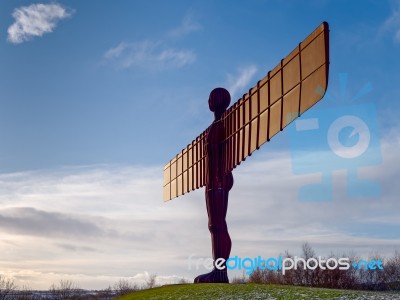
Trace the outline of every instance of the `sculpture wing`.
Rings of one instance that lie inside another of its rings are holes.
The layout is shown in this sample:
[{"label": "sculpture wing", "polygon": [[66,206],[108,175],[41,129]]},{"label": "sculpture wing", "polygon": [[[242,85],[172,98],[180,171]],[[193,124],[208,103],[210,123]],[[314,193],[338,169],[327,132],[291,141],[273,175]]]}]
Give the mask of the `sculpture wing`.
[{"label": "sculpture wing", "polygon": [[164,166],[164,180],[163,195],[164,201],[167,201],[191,191],[199,188],[205,186],[206,166],[206,157],[204,151],[205,138],[209,129],[208,127],[204,132],[199,135],[196,139],[179,153],[169,162]]},{"label": "sculpture wing", "polygon": [[[321,100],[327,88],[329,65],[329,27],[325,21],[303,41],[285,58],[247,93],[227,110],[222,117],[226,131],[224,140],[226,155],[225,173],[231,171],[262,145],[320,100]],[[208,128],[171,160],[164,168],[163,198],[167,201],[201,187],[205,185],[206,165],[206,159],[204,151],[204,144]]]},{"label": "sculpture wing", "polygon": [[324,22],[302,42],[285,58],[247,93],[226,111],[224,117],[226,132],[225,148],[227,157],[225,168],[226,172],[233,169],[262,145],[321,99],[327,89],[329,65],[329,29],[328,24]]}]

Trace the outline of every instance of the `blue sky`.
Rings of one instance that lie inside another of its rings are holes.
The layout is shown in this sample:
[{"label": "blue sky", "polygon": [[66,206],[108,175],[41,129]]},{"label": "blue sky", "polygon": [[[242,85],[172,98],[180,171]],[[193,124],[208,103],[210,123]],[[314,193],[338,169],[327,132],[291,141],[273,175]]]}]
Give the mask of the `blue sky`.
[{"label": "blue sky", "polygon": [[[145,279],[148,273],[158,273],[160,282],[170,282],[183,277],[192,278],[197,274],[187,269],[187,257],[194,252],[201,257],[211,255],[203,194],[200,190],[168,203],[161,203],[162,166],[213,121],[207,106],[208,93],[216,86],[227,87],[235,101],[262,77],[323,21],[329,21],[331,43],[330,78],[327,96],[315,107],[316,111],[333,106],[369,102],[376,106],[381,162],[359,170],[360,176],[378,181],[382,189],[378,198],[352,202],[345,197],[346,169],[333,172],[333,200],[328,203],[305,203],[297,199],[298,190],[314,175],[295,176],[292,171],[290,134],[283,132],[234,172],[236,182],[231,194],[229,220],[234,246],[232,253],[247,256],[267,253],[273,256],[288,249],[294,252],[307,240],[320,252],[356,250],[364,256],[377,249],[389,254],[400,248],[398,188],[392,181],[399,175],[399,123],[396,111],[399,97],[400,1],[191,1],[95,1],[2,1],[0,5],[0,229],[4,234],[0,242],[0,270],[20,283],[37,288],[48,288],[51,283],[67,277],[90,289],[105,287],[123,277],[139,281]],[[357,101],[352,99],[366,84],[372,88]]]}]

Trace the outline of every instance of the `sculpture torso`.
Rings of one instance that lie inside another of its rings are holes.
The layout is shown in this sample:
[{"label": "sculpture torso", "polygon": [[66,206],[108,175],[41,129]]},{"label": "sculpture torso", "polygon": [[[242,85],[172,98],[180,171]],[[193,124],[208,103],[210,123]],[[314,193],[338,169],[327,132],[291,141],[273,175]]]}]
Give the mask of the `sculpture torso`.
[{"label": "sculpture torso", "polygon": [[228,191],[232,188],[233,184],[233,179],[232,172],[225,173],[224,168],[225,164],[224,149],[225,130],[223,122],[221,120],[217,120],[212,123],[209,129],[206,140],[205,147],[205,151],[207,159],[207,166],[208,172],[206,172],[206,190],[217,189],[223,189]]}]

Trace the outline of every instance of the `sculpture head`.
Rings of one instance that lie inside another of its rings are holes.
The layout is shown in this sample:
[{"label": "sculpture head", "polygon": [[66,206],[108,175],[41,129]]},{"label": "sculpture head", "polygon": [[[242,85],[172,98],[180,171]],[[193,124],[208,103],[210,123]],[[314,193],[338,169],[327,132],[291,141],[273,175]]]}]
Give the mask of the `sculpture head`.
[{"label": "sculpture head", "polygon": [[216,119],[220,119],[222,115],[228,107],[230,103],[231,99],[229,92],[225,89],[220,87],[211,91],[209,98],[209,107],[212,112],[214,112],[215,118]]}]

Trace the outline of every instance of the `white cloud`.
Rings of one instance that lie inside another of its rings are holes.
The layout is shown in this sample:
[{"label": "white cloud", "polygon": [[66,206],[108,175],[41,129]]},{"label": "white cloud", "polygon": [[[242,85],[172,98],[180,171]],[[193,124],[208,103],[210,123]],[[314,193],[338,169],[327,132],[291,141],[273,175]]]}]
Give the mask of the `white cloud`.
[{"label": "white cloud", "polygon": [[105,58],[109,59],[118,58],[123,52],[128,46],[129,48],[129,44],[125,43],[126,42],[122,42],[117,46],[108,50],[104,55]]},{"label": "white cloud", "polygon": [[181,38],[191,33],[201,29],[201,25],[195,21],[189,14],[183,20],[180,26],[167,32],[164,39],[154,40],[150,39],[132,42],[121,42],[116,46],[107,50],[104,54],[104,59],[108,62],[112,63],[121,69],[134,68],[138,67],[149,70],[159,70],[171,68],[179,68],[194,63],[197,58],[195,51],[191,49],[183,49],[172,46],[173,39]]},{"label": "white cloud", "polygon": [[177,49],[167,46],[161,41],[156,42],[148,40],[139,42],[129,43],[122,42],[115,47],[110,49],[104,54],[104,58],[108,61],[113,62],[119,67],[124,69],[127,68],[139,67],[147,69],[179,68],[192,63],[196,60],[196,55],[193,50]]},{"label": "white cloud", "polygon": [[236,94],[239,93],[243,94],[248,91],[245,90],[245,89],[251,81],[253,77],[257,71],[257,67],[253,65],[248,66],[243,68],[239,68],[235,74],[228,74],[227,78],[228,84],[228,89],[231,95],[232,99],[234,99],[239,96]]},{"label": "white cloud", "polygon": [[171,37],[178,38],[180,38],[190,33],[198,31],[202,29],[202,26],[194,19],[192,15],[188,14],[184,18],[180,26],[176,28],[169,31],[167,35]]},{"label": "white cloud", "polygon": [[395,1],[394,3],[393,1],[392,11],[391,15],[387,18],[381,27],[381,32],[388,32],[393,34],[393,38],[396,42],[400,42],[400,1]]},{"label": "white cloud", "polygon": [[53,31],[59,21],[70,16],[72,14],[66,8],[59,4],[54,3],[52,4],[33,4],[29,6],[23,6],[15,9],[12,15],[16,21],[8,28],[8,39],[11,43],[18,44],[31,39]]}]

